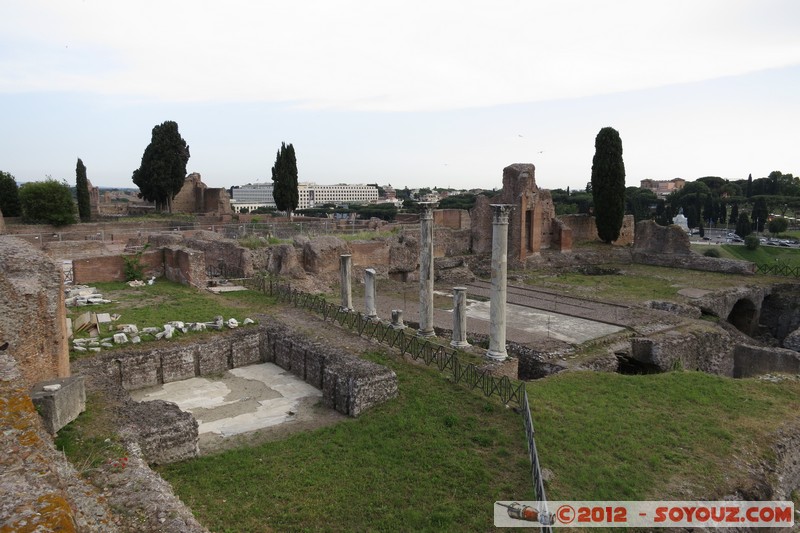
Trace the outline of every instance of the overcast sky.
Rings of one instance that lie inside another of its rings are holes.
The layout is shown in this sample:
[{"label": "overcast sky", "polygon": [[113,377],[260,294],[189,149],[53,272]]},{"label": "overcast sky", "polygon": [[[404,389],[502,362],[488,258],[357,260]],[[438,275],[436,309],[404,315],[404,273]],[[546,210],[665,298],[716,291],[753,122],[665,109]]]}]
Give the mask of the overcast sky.
[{"label": "overcast sky", "polygon": [[396,187],[500,188],[503,167],[518,162],[536,164],[536,182],[543,188],[583,188],[590,179],[595,134],[604,126],[616,127],[622,138],[628,185],[638,185],[641,178],[693,180],[710,174],[729,179],[762,178],[774,170],[800,175],[800,3],[796,0],[551,0],[322,0],[318,1],[2,0],[0,15],[0,170],[12,173],[19,183],[52,177],[74,183],[77,157],[82,158],[94,185],[128,187],[155,125],[174,119],[191,150],[187,172],[200,172],[208,186],[223,187],[268,180],[280,142],[294,143],[301,181],[391,184]]}]

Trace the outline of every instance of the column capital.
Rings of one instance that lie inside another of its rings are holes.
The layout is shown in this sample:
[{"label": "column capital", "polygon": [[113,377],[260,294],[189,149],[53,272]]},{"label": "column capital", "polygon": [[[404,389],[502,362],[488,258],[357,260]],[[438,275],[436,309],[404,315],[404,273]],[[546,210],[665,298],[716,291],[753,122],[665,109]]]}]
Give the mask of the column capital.
[{"label": "column capital", "polygon": [[419,202],[418,205],[422,210],[420,214],[420,220],[433,220],[433,210],[438,204],[438,202]]},{"label": "column capital", "polygon": [[490,204],[493,210],[493,224],[509,224],[509,214],[513,208],[513,204]]}]

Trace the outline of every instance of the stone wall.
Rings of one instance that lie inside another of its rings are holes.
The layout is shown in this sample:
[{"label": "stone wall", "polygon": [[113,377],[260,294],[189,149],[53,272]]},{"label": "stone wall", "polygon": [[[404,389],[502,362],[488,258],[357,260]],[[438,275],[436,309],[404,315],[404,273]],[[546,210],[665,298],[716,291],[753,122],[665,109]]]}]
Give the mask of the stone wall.
[{"label": "stone wall", "polygon": [[20,240],[10,236],[0,236],[0,344],[7,341],[16,358],[24,383],[29,387],[38,382],[70,375],[62,267],[43,253]]},{"label": "stone wall", "polygon": [[198,231],[186,236],[170,233],[153,233],[148,238],[148,242],[154,247],[159,248],[167,246],[181,246],[203,252],[207,268],[224,270],[228,272],[235,273],[236,277],[252,277],[254,272],[252,256],[249,249],[240,246],[236,240],[224,238],[213,232],[205,231]]},{"label": "stone wall", "polygon": [[[585,214],[575,214],[573,215],[563,215],[558,217],[560,221],[566,225],[571,231],[572,242],[576,243],[585,242],[599,242],[595,220],[593,216]],[[617,246],[627,246],[634,243],[634,236],[635,232],[634,219],[633,215],[625,215],[618,239],[611,244]]]},{"label": "stone wall", "polygon": [[9,353],[0,351],[0,448],[2,455],[0,464],[0,531],[64,531],[113,532],[117,530],[108,508],[98,492],[81,478],[63,454],[55,449],[52,439],[43,428],[41,419],[27,393],[28,387],[17,363]]},{"label": "stone wall", "polygon": [[205,257],[203,252],[181,247],[165,247],[163,250],[163,269],[164,275],[168,280],[197,287],[206,287],[208,280],[205,265]]},{"label": "stone wall", "polygon": [[669,371],[675,368],[697,370],[708,373],[732,377],[734,366],[731,336],[724,330],[711,327],[697,327],[687,331],[673,330],[645,337],[631,338],[631,357],[641,363],[655,367],[662,371]]},{"label": "stone wall", "polygon": [[795,351],[781,348],[763,347],[740,344],[734,347],[733,354],[734,363],[733,370],[733,377],[743,378],[772,373],[781,373],[800,374],[800,353]]},{"label": "stone wall", "polygon": [[[73,283],[78,284],[87,284],[101,282],[126,281],[125,262],[122,255],[100,256],[73,260]],[[164,275],[164,253],[161,249],[154,251],[146,251],[141,256],[140,261],[146,278],[153,276],[159,277]],[[125,257],[132,257],[132,254]]]}]

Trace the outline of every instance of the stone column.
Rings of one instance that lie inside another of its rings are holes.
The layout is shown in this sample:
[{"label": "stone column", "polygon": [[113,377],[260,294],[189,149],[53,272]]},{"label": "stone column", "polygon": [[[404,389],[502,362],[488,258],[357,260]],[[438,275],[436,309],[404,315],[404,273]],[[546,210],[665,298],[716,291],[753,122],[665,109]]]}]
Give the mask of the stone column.
[{"label": "stone column", "polygon": [[371,319],[377,319],[376,302],[375,277],[376,273],[374,269],[369,268],[365,270],[365,317]]},{"label": "stone column", "polygon": [[490,345],[486,355],[491,359],[501,362],[507,358],[506,343],[506,316],[507,294],[507,263],[509,214],[513,206],[508,204],[492,204],[493,212],[493,227],[492,250],[490,309]]},{"label": "stone column", "polygon": [[351,286],[352,255],[344,254],[340,256],[340,283],[341,305],[341,309],[350,311],[353,310]]},{"label": "stone column", "polygon": [[420,266],[419,276],[420,284],[419,292],[420,296],[419,328],[418,335],[424,337],[430,337],[435,336],[433,320],[434,307],[433,302],[433,286],[434,272],[433,249],[433,208],[437,206],[435,202],[421,202],[417,204],[423,209],[420,217],[421,233],[419,262]]},{"label": "stone column", "polygon": [[466,287],[453,287],[453,321],[452,338],[450,345],[455,348],[467,348],[471,345],[467,342],[466,315]]},{"label": "stone column", "polygon": [[392,319],[391,317],[391,321],[390,328],[397,330],[402,330],[406,328],[403,319],[403,311],[399,309],[393,309],[391,313]]}]

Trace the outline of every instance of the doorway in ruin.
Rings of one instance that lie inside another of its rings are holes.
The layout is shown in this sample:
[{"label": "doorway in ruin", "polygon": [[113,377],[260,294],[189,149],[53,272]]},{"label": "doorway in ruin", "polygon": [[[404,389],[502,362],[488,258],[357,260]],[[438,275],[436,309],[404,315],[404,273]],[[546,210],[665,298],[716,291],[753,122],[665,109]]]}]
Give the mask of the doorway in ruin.
[{"label": "doorway in ruin", "polygon": [[728,316],[727,321],[739,330],[749,336],[752,336],[757,325],[758,315],[758,310],[754,303],[747,299],[741,299],[736,302]]},{"label": "doorway in ruin", "polygon": [[533,215],[532,210],[528,209],[525,213],[525,221],[527,248],[527,252],[534,252],[534,238]]}]

